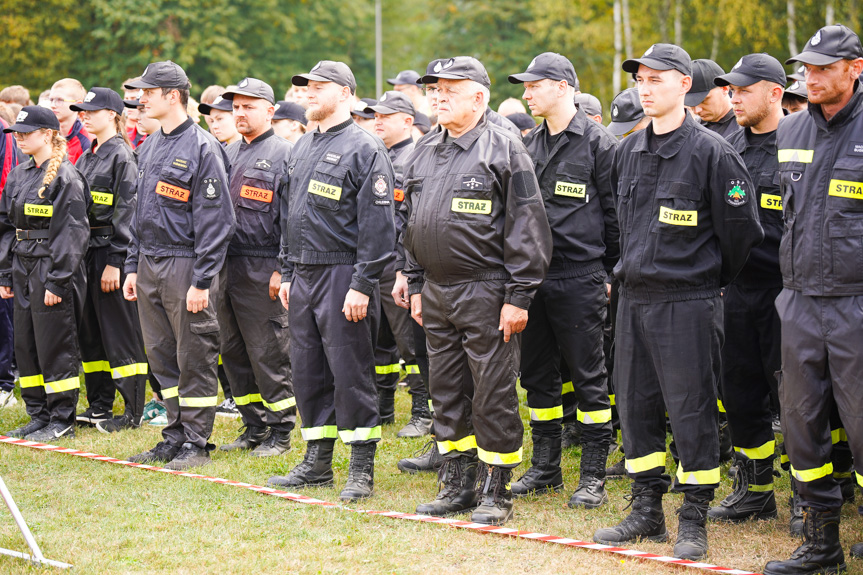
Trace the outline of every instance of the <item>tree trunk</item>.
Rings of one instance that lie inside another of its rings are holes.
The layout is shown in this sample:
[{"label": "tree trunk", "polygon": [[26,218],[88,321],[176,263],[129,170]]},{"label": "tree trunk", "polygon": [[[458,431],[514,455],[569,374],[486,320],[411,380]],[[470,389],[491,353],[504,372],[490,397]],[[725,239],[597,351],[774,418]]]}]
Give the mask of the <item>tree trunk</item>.
[{"label": "tree trunk", "polygon": [[622,43],[621,0],[614,0],[613,7],[614,37],[614,51],[613,78],[613,92],[616,96],[621,90],[621,75],[622,53]]},{"label": "tree trunk", "polygon": [[625,51],[625,55],[628,59],[633,58],[632,39],[632,30],[630,21],[629,0],[622,0],[621,4],[623,27],[623,32]]},{"label": "tree trunk", "polygon": [[711,52],[710,59],[714,61],[718,60],[718,55],[720,44],[720,22],[723,15],[723,1],[719,0],[716,5],[716,7],[713,24]]},{"label": "tree trunk", "polygon": [[682,19],[682,0],[675,0],[674,24],[674,28],[675,44],[681,47],[683,42]]},{"label": "tree trunk", "polygon": [[788,46],[790,55],[795,56],[798,52],[796,35],[795,0],[787,0],[787,18],[788,40]]},{"label": "tree trunk", "polygon": [[826,4],[825,25],[833,25],[835,22],[834,4],[834,0],[827,0]]},{"label": "tree trunk", "polygon": [[671,4],[671,0],[662,0],[662,2],[659,13],[660,36],[663,43],[668,43],[669,41],[668,21]]}]

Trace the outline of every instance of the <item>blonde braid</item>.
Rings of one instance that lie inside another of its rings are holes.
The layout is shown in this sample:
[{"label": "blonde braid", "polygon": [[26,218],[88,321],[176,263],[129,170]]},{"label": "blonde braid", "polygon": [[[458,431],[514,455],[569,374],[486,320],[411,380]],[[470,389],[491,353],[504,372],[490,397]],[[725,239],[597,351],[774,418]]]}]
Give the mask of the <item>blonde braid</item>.
[{"label": "blonde braid", "polygon": [[52,134],[51,142],[52,148],[52,154],[50,159],[46,168],[42,186],[38,192],[39,197],[44,198],[43,193],[56,177],[59,167],[67,152],[67,143],[65,138],[57,130],[49,130]]},{"label": "blonde braid", "polygon": [[126,128],[126,114],[124,113],[122,114],[115,114],[114,119],[117,132],[122,138],[126,145],[132,147]]}]

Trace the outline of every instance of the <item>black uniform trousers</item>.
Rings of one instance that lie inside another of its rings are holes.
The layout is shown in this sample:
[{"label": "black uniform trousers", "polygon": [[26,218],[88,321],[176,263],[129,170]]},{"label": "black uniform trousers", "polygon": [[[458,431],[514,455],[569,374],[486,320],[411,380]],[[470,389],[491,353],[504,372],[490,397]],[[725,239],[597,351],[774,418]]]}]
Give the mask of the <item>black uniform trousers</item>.
[{"label": "black uniform trousers", "polygon": [[346,445],[379,442],[381,434],[374,366],[374,349],[378,330],[380,295],[377,286],[369,299],[367,317],[359,322],[348,321],[342,310],[354,271],[353,265],[312,265],[296,264],[290,287],[289,312],[292,337],[290,349],[297,405],[302,421],[302,434],[305,441],[341,438]]},{"label": "black uniform trousers", "polygon": [[792,476],[796,479],[801,504],[823,511],[838,509],[843,501],[840,488],[834,476],[831,455],[833,440],[831,432],[831,413],[835,402],[857,468],[856,481],[863,486],[860,468],[863,457],[863,358],[860,347],[863,340],[863,296],[825,297],[806,296],[797,291],[784,289],[775,300],[781,323],[782,372],[779,385],[782,427],[786,449],[790,460]]},{"label": "black uniform trousers", "polygon": [[221,352],[222,364],[229,379],[234,400],[246,426],[270,428],[287,433],[294,427],[296,412],[289,356],[290,337],[288,312],[278,299],[274,301],[269,298],[269,280],[278,266],[277,258],[230,255],[226,259],[223,277],[225,281],[218,317],[221,331]]},{"label": "black uniform trousers", "polygon": [[208,307],[196,313],[187,312],[186,295],[192,283],[194,258],[174,257],[157,257],[142,255],[139,261],[137,278],[138,306],[142,331],[150,365],[161,386],[161,395],[166,407],[168,424],[161,432],[166,443],[177,445],[187,442],[202,448],[206,447],[214,422],[218,388],[216,375],[219,347],[219,328],[217,313],[220,297],[221,277],[213,277],[209,293]]},{"label": "black uniform trousers", "polygon": [[406,381],[411,394],[424,394],[424,384],[416,357],[411,315],[409,311],[396,305],[391,295],[396,279],[394,262],[390,262],[385,269],[380,281],[381,303],[382,311],[375,354],[377,388],[382,389],[395,390],[399,379],[400,371],[399,359],[404,360],[407,374]]},{"label": "black uniform trousers", "polygon": [[720,357],[723,335],[723,307],[720,297],[669,302],[634,303],[621,291],[616,324],[615,385],[628,473],[636,484],[664,494],[670,485],[670,477],[665,474],[666,450],[666,410],[671,423],[680,460],[676,476],[676,490],[701,498],[711,499],[720,479],[716,396],[721,361]]},{"label": "black uniform trousers", "polygon": [[607,386],[607,375],[603,345],[603,334],[606,317],[605,271],[598,271],[581,276],[557,279],[548,277],[539,288],[531,304],[529,322],[522,336],[521,371],[521,385],[526,390],[532,431],[535,436],[559,436],[564,413],[562,399],[562,380],[559,368],[562,357],[569,368],[574,394],[578,403],[576,415],[582,429],[583,442],[609,441],[611,436],[611,414]]},{"label": "black uniform trousers", "polygon": [[14,255],[12,269],[14,300],[14,343],[22,398],[31,419],[74,426],[80,383],[79,375],[81,360],[78,338],[78,319],[81,313],[86,281],[83,264],[70,279],[68,293],[61,294],[62,302],[50,307],[44,305],[45,284],[51,263],[50,258],[33,258]]},{"label": "black uniform trousers", "polygon": [[452,457],[465,453],[477,453],[479,459],[490,465],[515,468],[522,460],[523,425],[520,418],[516,385],[521,348],[521,334],[513,334],[507,344],[503,339],[503,332],[498,330],[504,298],[505,280],[476,281],[446,286],[426,280],[422,292],[422,313],[429,357],[430,392],[434,410],[434,425],[438,447],[441,454]]},{"label": "black uniform trousers", "polygon": [[411,318],[411,326],[413,337],[416,362],[419,370],[422,383],[424,387],[430,413],[434,412],[429,390],[429,362],[426,337],[424,328]]},{"label": "black uniform trousers", "polygon": [[79,334],[88,403],[94,411],[111,413],[116,389],[125,401],[125,413],[138,423],[142,415],[148,368],[136,303],[124,300],[122,288],[126,275],[120,269],[120,282],[121,288],[108,293],[102,291],[101,278],[107,263],[109,246],[97,248],[90,248],[85,256],[84,263],[87,276],[87,291]]}]

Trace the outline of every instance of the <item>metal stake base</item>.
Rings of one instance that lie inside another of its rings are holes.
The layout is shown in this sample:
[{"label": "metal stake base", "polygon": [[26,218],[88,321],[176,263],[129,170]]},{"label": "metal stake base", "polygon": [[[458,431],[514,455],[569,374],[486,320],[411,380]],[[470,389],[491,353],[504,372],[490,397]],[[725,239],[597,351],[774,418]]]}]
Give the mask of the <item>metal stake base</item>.
[{"label": "metal stake base", "polygon": [[29,561],[32,563],[42,564],[64,569],[72,567],[72,565],[44,558],[40,549],[11,495],[11,494],[0,476],[0,494],[5,502],[22,535],[30,548],[32,555],[10,550],[0,548],[0,554],[21,558]]}]

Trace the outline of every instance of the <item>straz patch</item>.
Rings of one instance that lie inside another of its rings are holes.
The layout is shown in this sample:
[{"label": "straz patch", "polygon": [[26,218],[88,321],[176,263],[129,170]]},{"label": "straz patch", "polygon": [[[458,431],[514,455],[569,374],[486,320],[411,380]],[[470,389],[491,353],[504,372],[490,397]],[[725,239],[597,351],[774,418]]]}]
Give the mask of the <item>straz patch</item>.
[{"label": "straz patch", "polygon": [[404,192],[403,190],[398,188],[394,188],[394,200],[399,202],[404,201]]},{"label": "straz patch", "polygon": [[105,192],[91,191],[91,195],[94,203],[101,205],[113,205],[113,194]]},{"label": "straz patch", "polygon": [[324,157],[322,161],[332,164],[338,164],[342,156],[343,155],[331,152],[327,152]]},{"label": "straz patch", "polygon": [[762,194],[760,200],[760,205],[762,209],[782,210],[782,200],[781,196],[766,194]]},{"label": "straz patch", "polygon": [[221,181],[216,178],[205,178],[202,182],[201,188],[204,198],[210,200],[214,200],[221,196]]},{"label": "straz patch", "polygon": [[25,203],[24,208],[24,214],[27,216],[52,217],[53,213],[53,205],[47,204],[29,204]]},{"label": "straz patch", "polygon": [[337,201],[339,201],[342,193],[342,188],[314,180],[310,180],[308,187],[308,192],[317,195]]},{"label": "straz patch", "polygon": [[378,197],[385,197],[387,192],[388,186],[385,175],[378,175],[376,180],[373,186],[374,190],[374,195]]},{"label": "straz patch", "polygon": [[557,195],[582,199],[587,200],[586,191],[586,185],[561,181],[556,182],[554,194]]},{"label": "straz patch", "polygon": [[188,203],[190,195],[190,190],[186,189],[167,183],[163,181],[159,181],[156,186],[156,193],[163,196],[176,200]]},{"label": "straz patch", "polygon": [[741,179],[734,179],[729,181],[725,196],[726,203],[734,207],[739,207],[745,205],[748,201],[748,193],[746,189],[746,182]]},{"label": "straz patch", "polygon": [[487,215],[491,214],[492,204],[491,200],[468,199],[462,198],[452,198],[451,208],[452,212]]},{"label": "straz patch", "polygon": [[246,185],[242,185],[239,196],[241,197],[265,203],[271,203],[273,198],[273,192],[271,191]]},{"label": "straz patch", "polygon": [[694,210],[675,210],[664,207],[660,207],[658,221],[663,223],[672,225],[693,227],[697,226],[698,218],[698,212]]},{"label": "straz patch", "polygon": [[188,164],[188,160],[180,158],[175,158],[172,162],[171,166],[184,170],[188,170],[189,165]]},{"label": "straz patch", "polygon": [[831,196],[863,200],[863,182],[848,181],[831,179],[828,194]]},{"label": "straz patch", "polygon": [[255,168],[265,170],[270,170],[272,163],[269,159],[259,159],[254,163]]}]

